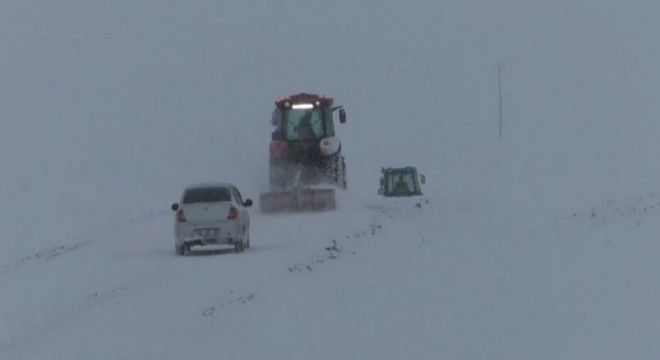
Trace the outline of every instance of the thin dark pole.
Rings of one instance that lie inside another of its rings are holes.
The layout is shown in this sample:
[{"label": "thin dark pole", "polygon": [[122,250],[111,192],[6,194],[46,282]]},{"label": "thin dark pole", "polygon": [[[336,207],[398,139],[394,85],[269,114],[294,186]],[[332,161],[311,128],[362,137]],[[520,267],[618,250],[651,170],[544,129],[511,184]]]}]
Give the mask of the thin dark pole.
[{"label": "thin dark pole", "polygon": [[498,92],[499,114],[499,138],[502,138],[503,134],[503,128],[502,109],[502,87],[501,80],[502,70],[504,65],[499,63],[498,68]]}]

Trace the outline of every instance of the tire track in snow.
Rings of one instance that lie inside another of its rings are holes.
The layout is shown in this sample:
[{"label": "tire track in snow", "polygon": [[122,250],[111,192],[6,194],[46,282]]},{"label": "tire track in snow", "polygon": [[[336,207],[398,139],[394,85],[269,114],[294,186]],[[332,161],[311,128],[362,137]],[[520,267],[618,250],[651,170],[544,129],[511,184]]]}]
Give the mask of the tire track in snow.
[{"label": "tire track in snow", "polygon": [[[23,350],[47,336],[58,333],[60,329],[70,327],[82,319],[90,312],[100,307],[120,304],[122,296],[130,290],[125,284],[95,291],[89,291],[87,295],[69,303],[58,304],[56,310],[46,313],[43,317],[21,323],[16,333],[6,335],[6,339],[0,339],[0,351],[14,353],[19,357]],[[78,241],[72,244],[49,247],[39,251],[32,255],[26,256],[20,259],[12,266],[5,266],[0,273],[2,275],[13,276],[15,272],[28,265],[44,266],[54,259],[77,253],[83,249],[89,248],[103,238],[132,231],[134,226],[168,214],[166,211],[155,211],[133,217],[110,224],[107,231],[99,231],[96,235],[91,237],[95,240]],[[31,314],[28,318],[33,318],[38,315]]]},{"label": "tire track in snow", "polygon": [[[430,205],[430,201],[427,197],[411,203],[403,201],[403,204],[396,200],[388,201],[380,205],[365,206],[368,209],[374,211],[367,225],[361,228],[344,235],[344,239],[340,241],[336,239],[330,239],[330,244],[324,248],[325,252],[311,256],[305,261],[295,262],[286,268],[289,273],[297,273],[312,272],[315,267],[326,263],[330,261],[339,259],[344,252],[344,243],[352,244],[351,242],[369,238],[375,238],[380,233],[385,230],[384,224],[395,218],[397,214],[404,209],[409,209],[404,204],[413,209],[421,209]],[[349,253],[355,255],[356,251],[351,250]]]},{"label": "tire track in snow", "polygon": [[[97,241],[111,234],[116,234],[125,231],[130,231],[130,227],[153,219],[168,214],[168,211],[153,211],[140,215],[131,217],[121,221],[114,222],[108,226],[109,230],[100,231],[95,235],[91,237],[95,240],[81,240],[68,244],[48,247],[38,251],[33,254],[25,256],[19,259],[12,265],[7,265],[0,267],[0,274],[16,270],[26,265],[40,261],[48,261],[75,251],[83,249],[92,245]],[[84,238],[79,236],[79,239]]]},{"label": "tire track in snow", "polygon": [[72,244],[48,247],[31,255],[25,256],[16,261],[14,265],[2,267],[3,272],[7,272],[18,269],[23,266],[32,263],[40,261],[43,262],[51,260],[74,251],[82,249],[92,244],[94,242],[90,240],[91,241],[80,241]]},{"label": "tire track in snow", "polygon": [[582,210],[572,212],[570,218],[593,226],[601,226],[616,221],[624,219],[633,221],[638,226],[642,225],[642,220],[651,213],[656,212],[660,210],[660,198],[654,193],[624,198],[613,198],[606,200],[601,203]]}]

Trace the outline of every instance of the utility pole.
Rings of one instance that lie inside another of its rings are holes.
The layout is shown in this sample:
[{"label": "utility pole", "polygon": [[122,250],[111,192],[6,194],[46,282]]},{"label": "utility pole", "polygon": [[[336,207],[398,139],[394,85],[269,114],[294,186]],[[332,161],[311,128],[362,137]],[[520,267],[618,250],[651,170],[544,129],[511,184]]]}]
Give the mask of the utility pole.
[{"label": "utility pole", "polygon": [[502,71],[504,67],[504,63],[500,63],[499,65],[498,63],[498,93],[499,115],[499,138],[503,138],[503,129],[502,108]]}]

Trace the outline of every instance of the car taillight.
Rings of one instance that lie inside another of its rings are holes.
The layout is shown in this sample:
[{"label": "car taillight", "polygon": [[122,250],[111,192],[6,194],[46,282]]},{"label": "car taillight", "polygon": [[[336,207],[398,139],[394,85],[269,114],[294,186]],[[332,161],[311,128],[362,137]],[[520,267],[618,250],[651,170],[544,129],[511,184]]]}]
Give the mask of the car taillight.
[{"label": "car taillight", "polygon": [[176,214],[176,218],[177,222],[186,222],[186,218],[184,213],[183,210],[184,209],[179,209]]},{"label": "car taillight", "polygon": [[236,219],[239,217],[239,213],[237,209],[235,207],[231,207],[229,211],[229,213],[227,219]]}]

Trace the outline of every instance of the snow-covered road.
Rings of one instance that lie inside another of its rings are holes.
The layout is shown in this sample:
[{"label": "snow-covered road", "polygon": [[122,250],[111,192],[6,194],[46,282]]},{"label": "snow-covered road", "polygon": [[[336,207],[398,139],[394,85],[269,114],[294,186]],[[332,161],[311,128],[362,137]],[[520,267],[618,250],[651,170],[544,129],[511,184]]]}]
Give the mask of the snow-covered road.
[{"label": "snow-covered road", "polygon": [[[415,358],[431,359],[447,357],[508,359],[517,357],[541,359],[598,357],[612,359],[635,353],[644,359],[660,349],[653,341],[658,317],[653,305],[660,297],[652,286],[659,271],[650,250],[659,248],[648,231],[658,226],[649,222],[658,210],[642,215],[626,214],[599,224],[588,212],[572,211],[547,220],[545,227],[513,227],[478,217],[479,211],[454,204],[415,200],[343,199],[344,210],[328,213],[267,216],[254,213],[253,247],[242,255],[226,250],[200,250],[184,258],[173,256],[170,213],[160,212],[118,225],[114,231],[59,251],[49,251],[25,260],[0,275],[3,292],[3,358],[30,359],[123,359],[231,358],[324,359],[400,359],[414,354]],[[599,206],[602,213],[617,202],[613,200]],[[634,238],[623,236],[637,230]]]}]

